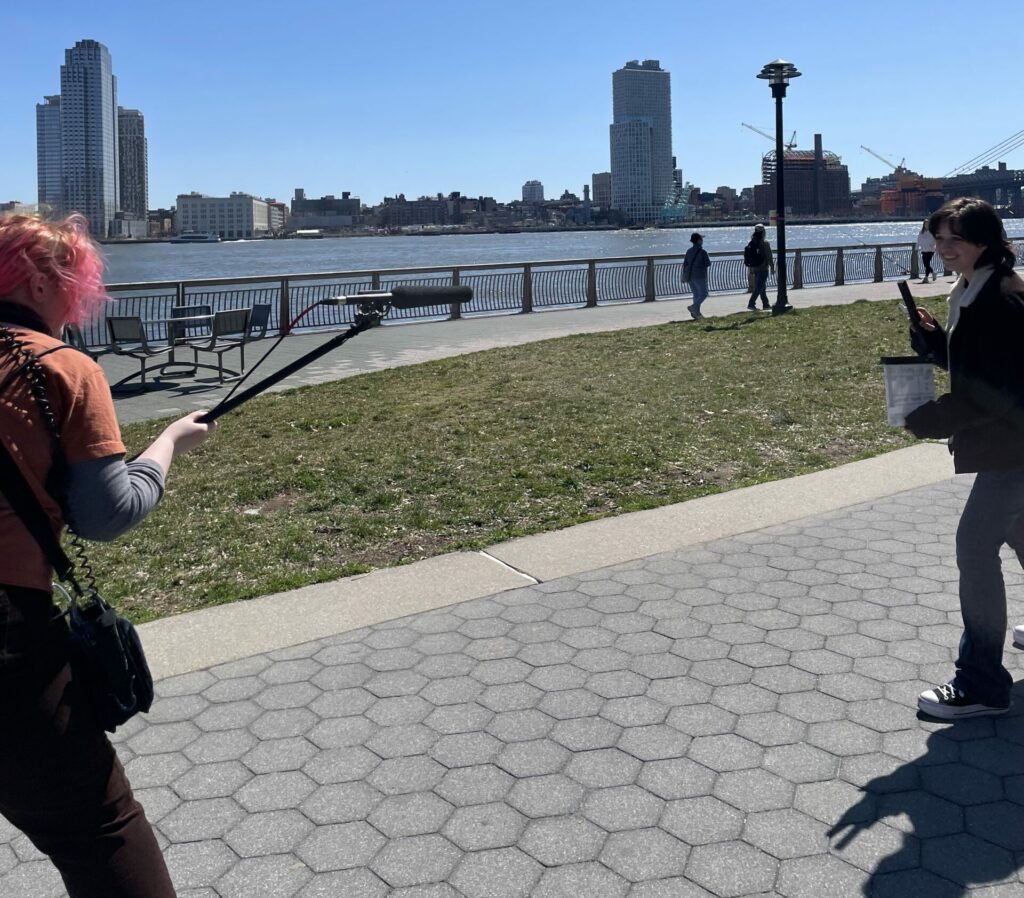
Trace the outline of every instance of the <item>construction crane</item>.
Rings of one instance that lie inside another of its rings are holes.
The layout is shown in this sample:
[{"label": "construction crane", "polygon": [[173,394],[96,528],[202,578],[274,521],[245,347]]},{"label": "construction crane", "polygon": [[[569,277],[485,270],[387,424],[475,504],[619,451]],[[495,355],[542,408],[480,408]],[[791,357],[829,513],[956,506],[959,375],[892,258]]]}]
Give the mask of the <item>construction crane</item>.
[{"label": "construction crane", "polygon": [[860,145],[860,148],[866,151],[898,172],[903,169],[904,169],[905,157],[901,160],[899,164],[895,164],[888,159],[882,156],[878,153],[863,145]]},{"label": "construction crane", "polygon": [[[745,127],[759,134],[774,143],[776,138],[758,128],[749,124],[741,122],[741,126]],[[796,144],[796,133],[795,130],[792,134],[790,139],[784,146],[786,150],[790,150],[794,148]]]}]

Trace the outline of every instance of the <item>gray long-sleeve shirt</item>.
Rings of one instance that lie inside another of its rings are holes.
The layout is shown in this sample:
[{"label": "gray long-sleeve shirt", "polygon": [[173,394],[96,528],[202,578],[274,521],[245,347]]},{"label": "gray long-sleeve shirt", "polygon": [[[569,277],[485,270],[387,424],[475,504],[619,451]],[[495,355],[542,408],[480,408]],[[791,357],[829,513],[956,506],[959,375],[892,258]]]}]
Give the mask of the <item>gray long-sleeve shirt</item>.
[{"label": "gray long-sleeve shirt", "polygon": [[66,488],[66,519],[72,529],[82,537],[96,541],[110,541],[140,523],[162,498],[164,490],[164,472],[158,463],[148,459],[125,462],[122,455],[115,455],[70,465],[67,473]]}]

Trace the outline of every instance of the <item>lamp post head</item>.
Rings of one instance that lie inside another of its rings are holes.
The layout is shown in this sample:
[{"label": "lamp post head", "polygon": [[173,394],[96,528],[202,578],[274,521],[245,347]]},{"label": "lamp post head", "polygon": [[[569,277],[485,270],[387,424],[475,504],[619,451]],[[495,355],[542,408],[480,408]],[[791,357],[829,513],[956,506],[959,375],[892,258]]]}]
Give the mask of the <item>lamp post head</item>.
[{"label": "lamp post head", "polygon": [[791,79],[801,76],[801,74],[792,63],[781,59],[778,59],[765,65],[757,76],[760,79],[768,80],[770,85],[786,87]]}]

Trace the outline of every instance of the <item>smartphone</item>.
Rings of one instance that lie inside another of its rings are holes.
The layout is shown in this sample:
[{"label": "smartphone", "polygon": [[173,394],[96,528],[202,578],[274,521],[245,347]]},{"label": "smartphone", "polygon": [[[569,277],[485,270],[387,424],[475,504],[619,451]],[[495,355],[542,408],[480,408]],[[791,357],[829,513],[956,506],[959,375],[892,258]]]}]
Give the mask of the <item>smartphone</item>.
[{"label": "smartphone", "polygon": [[911,294],[909,286],[907,281],[903,280],[898,282],[898,287],[902,296],[903,302],[910,320],[911,327],[917,330],[920,320],[915,302]]}]

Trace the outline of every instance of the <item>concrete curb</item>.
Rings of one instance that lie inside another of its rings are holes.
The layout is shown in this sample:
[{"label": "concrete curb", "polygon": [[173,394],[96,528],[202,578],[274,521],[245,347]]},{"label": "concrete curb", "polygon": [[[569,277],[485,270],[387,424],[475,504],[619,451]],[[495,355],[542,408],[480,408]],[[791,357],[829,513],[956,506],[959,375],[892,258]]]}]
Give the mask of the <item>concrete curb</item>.
[{"label": "concrete curb", "polygon": [[488,548],[488,554],[542,581],[595,569],[813,515],[946,480],[952,476],[950,457],[944,444],[920,444],[912,447],[815,473],[734,490],[660,508],[590,522],[558,532],[521,538]]},{"label": "concrete curb", "polygon": [[536,581],[478,553],[454,553],[411,564],[252,599],[191,612],[143,624],[139,628],[154,677],[163,678],[348,631],[372,624],[532,584]]}]

